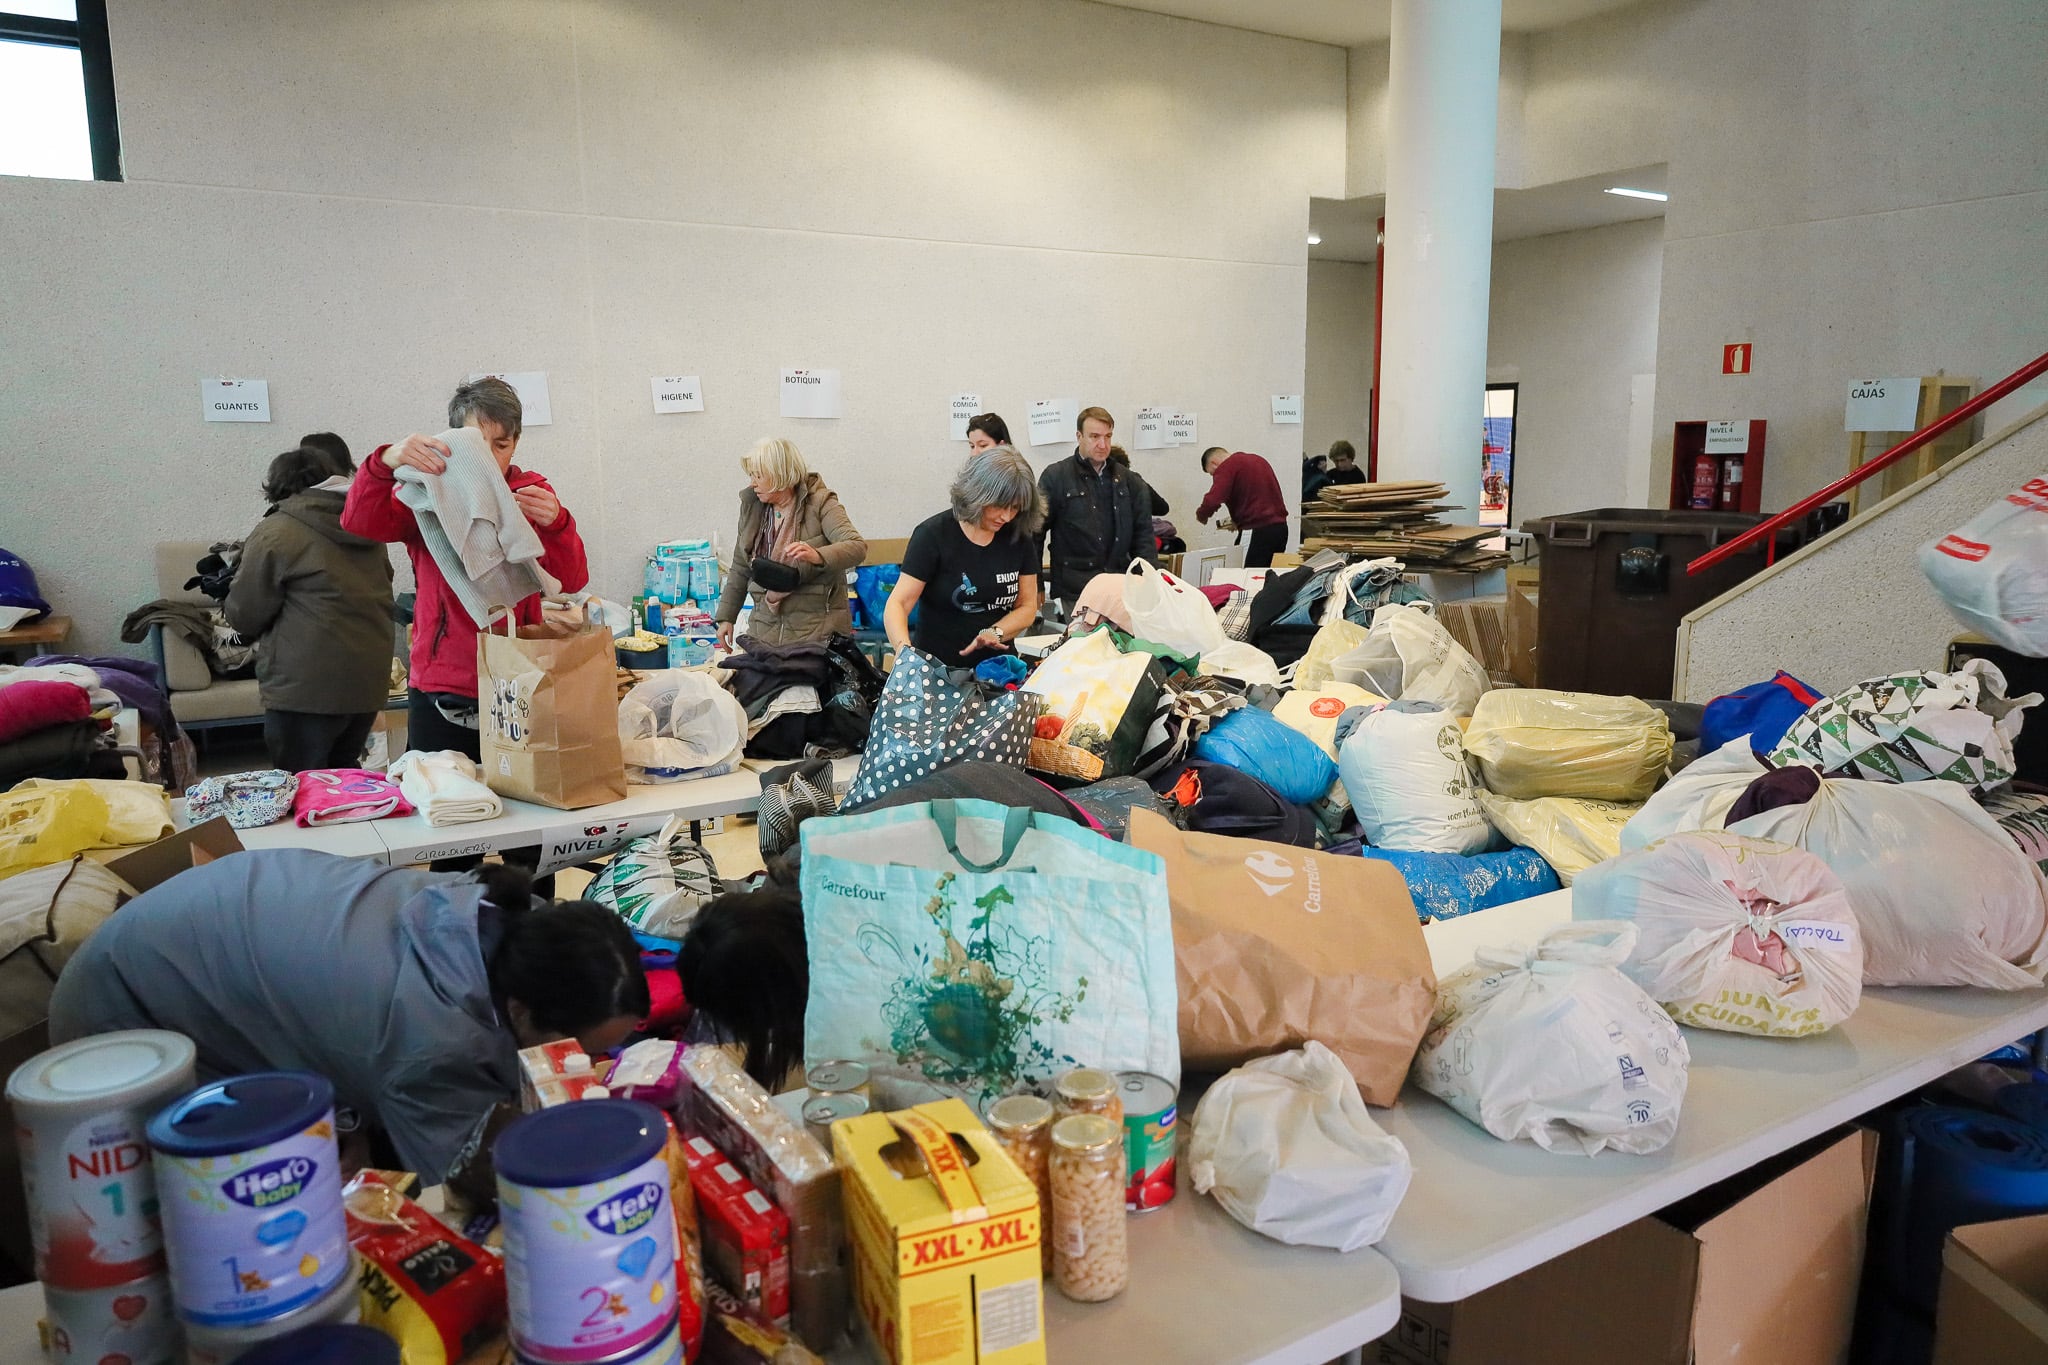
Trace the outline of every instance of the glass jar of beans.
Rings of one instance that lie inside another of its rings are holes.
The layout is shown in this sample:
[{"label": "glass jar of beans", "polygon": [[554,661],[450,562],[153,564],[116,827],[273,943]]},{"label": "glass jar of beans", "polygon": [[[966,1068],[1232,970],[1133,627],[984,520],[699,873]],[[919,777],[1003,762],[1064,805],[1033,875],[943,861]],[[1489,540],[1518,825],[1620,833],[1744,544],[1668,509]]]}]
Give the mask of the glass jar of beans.
[{"label": "glass jar of beans", "polygon": [[1049,1101],[1027,1093],[999,1100],[989,1109],[986,1120],[993,1137],[1037,1188],[1040,1214],[1040,1242],[1045,1272],[1051,1270],[1053,1242],[1049,1173],[1054,1108]]},{"label": "glass jar of beans", "polygon": [[1100,1115],[1080,1114],[1062,1118],[1053,1126],[1050,1177],[1053,1214],[1054,1282],[1060,1291],[1076,1301],[1091,1302],[1112,1298],[1126,1288],[1129,1272],[1125,1221],[1124,1134],[1121,1122]]}]

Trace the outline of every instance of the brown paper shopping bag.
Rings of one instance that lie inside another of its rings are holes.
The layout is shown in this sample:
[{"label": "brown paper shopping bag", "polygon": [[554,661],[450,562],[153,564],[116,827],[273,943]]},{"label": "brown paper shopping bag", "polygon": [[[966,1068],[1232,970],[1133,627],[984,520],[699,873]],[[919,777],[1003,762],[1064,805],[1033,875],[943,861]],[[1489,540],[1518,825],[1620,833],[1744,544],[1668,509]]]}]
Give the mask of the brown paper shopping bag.
[{"label": "brown paper shopping bag", "polygon": [[519,628],[512,636],[489,630],[479,636],[479,722],[482,766],[486,783],[500,795],[562,809],[579,809],[621,799],[627,790],[617,719],[613,642],[609,631],[599,627],[552,622]]},{"label": "brown paper shopping bag", "polygon": [[1164,859],[1173,922],[1182,1064],[1190,1070],[1219,1070],[1318,1040],[1342,1060],[1369,1104],[1392,1105],[1432,1014],[1436,982],[1416,912],[1402,877],[1385,863],[1242,838],[1184,832],[1154,812],[1136,811],[1129,826],[1129,843]]}]

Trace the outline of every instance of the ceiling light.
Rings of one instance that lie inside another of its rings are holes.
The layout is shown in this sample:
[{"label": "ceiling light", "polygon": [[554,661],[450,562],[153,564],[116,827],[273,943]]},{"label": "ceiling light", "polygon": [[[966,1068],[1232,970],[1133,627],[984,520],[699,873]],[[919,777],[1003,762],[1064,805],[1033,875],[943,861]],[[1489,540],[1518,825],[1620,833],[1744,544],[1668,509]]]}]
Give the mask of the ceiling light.
[{"label": "ceiling light", "polygon": [[1312,246],[1320,244],[1322,240],[1321,235],[1312,231],[1307,235],[1307,244]]},{"label": "ceiling light", "polygon": [[1668,201],[1668,193],[1632,188],[1614,187],[1603,191],[1609,194],[1660,202]]}]

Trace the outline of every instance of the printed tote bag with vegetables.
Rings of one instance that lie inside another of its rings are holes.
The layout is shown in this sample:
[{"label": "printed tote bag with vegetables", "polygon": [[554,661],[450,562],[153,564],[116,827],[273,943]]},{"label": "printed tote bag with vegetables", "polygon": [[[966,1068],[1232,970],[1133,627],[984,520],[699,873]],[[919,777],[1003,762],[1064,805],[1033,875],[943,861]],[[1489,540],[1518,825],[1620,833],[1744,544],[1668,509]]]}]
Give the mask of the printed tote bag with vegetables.
[{"label": "printed tote bag with vegetables", "polygon": [[1114,842],[1070,821],[989,802],[940,800],[846,816],[812,818],[801,827],[802,894],[811,978],[805,1025],[806,1063],[849,1057],[868,1064],[887,1109],[954,1095],[980,1107],[1021,1088],[1040,1087],[1073,1065],[1152,1072],[1176,1086],[1180,1075],[1174,945],[1163,863],[1155,854]]},{"label": "printed tote bag with vegetables", "polygon": [[963,761],[976,760],[1023,766],[1039,699],[1027,693],[1002,690],[976,680],[969,670],[949,670],[932,655],[908,648],[900,652],[875,709],[862,759],[842,806],[852,811],[910,782]]}]

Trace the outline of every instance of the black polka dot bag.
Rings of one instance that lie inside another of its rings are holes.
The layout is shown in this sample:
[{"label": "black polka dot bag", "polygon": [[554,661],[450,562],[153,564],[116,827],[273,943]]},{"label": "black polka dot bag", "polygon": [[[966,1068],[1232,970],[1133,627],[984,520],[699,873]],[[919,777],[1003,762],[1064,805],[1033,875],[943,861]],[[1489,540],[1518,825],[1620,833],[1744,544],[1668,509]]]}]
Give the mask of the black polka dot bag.
[{"label": "black polka dot bag", "polygon": [[1040,706],[1036,694],[1004,690],[975,679],[970,670],[950,670],[930,654],[907,648],[899,652],[875,711],[858,770],[842,806],[855,809],[908,783],[958,763],[973,760],[1023,767]]}]

